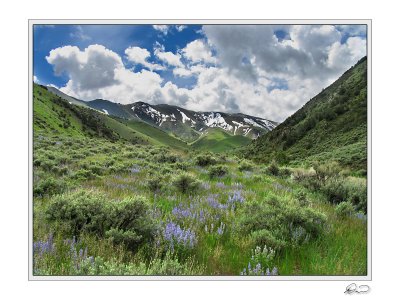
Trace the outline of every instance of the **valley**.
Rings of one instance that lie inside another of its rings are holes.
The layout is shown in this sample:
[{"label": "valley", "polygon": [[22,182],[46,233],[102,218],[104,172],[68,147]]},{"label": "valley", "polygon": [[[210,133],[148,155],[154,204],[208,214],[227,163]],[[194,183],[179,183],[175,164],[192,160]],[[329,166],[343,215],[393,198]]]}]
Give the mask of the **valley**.
[{"label": "valley", "polygon": [[54,88],[33,84],[33,275],[54,276],[152,275],[249,276],[290,276],[367,275],[367,136],[366,57],[282,123],[239,113],[197,112],[165,104],[152,105],[141,101],[126,105],[103,100],[84,101],[69,96]]}]

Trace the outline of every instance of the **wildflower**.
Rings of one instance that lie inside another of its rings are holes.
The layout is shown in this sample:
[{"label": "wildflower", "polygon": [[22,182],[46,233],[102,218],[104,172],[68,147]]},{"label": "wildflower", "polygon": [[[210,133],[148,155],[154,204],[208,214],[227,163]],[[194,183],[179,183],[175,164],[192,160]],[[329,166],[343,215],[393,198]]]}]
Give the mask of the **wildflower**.
[{"label": "wildflower", "polygon": [[170,243],[171,250],[173,250],[174,243],[183,245],[184,246],[189,248],[193,248],[197,241],[195,233],[189,229],[186,230],[181,228],[179,225],[173,222],[169,222],[168,224],[167,222],[165,229],[163,233],[164,235],[164,239]]},{"label": "wildflower", "polygon": [[139,166],[135,165],[133,166],[128,170],[133,174],[135,174],[140,172],[140,170]]},{"label": "wildflower", "polygon": [[218,235],[222,235],[224,233],[225,225],[222,221],[221,224],[217,229],[217,231]]},{"label": "wildflower", "polygon": [[246,200],[245,199],[242,194],[242,191],[240,190],[234,190],[232,194],[228,196],[228,204],[232,206],[236,204],[234,203],[242,203]]},{"label": "wildflower", "polygon": [[217,188],[224,189],[226,188],[226,185],[222,182],[217,182],[216,185]]}]

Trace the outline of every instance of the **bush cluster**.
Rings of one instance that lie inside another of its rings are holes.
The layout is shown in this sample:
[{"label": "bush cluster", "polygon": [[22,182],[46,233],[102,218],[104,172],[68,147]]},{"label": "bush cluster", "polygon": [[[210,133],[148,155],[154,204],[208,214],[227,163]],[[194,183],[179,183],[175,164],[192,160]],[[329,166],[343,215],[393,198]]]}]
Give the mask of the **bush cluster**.
[{"label": "bush cluster", "polygon": [[88,232],[93,233],[100,237],[108,237],[116,243],[122,243],[127,246],[130,250],[136,250],[138,246],[151,240],[156,230],[156,226],[148,216],[148,207],[143,199],[139,197],[135,198],[127,198],[120,201],[112,201],[107,199],[105,195],[91,191],[78,190],[73,192],[60,195],[53,198],[46,211],[46,218],[50,221],[55,221],[61,223],[72,235],[78,235],[83,232]]},{"label": "bush cluster", "polygon": [[239,219],[239,224],[240,231],[246,234],[250,234],[255,245],[265,245],[274,249],[281,249],[287,246],[294,246],[318,236],[322,233],[327,220],[325,215],[309,207],[305,207],[301,205],[296,201],[284,198],[279,200],[273,196],[261,202],[250,201],[245,203],[244,208],[244,212]]},{"label": "bush cluster", "polygon": [[197,191],[200,186],[200,181],[199,181],[192,175],[188,173],[184,172],[175,177],[173,180],[173,184],[178,191],[184,194],[192,193],[196,191]]},{"label": "bush cluster", "polygon": [[206,153],[204,154],[200,154],[195,157],[195,161],[196,165],[203,167],[211,165],[215,165],[217,163],[217,159],[213,156],[210,154]]},{"label": "bush cluster", "polygon": [[208,173],[210,178],[222,177],[228,173],[228,170],[226,166],[221,165],[217,165],[215,166],[211,166],[209,169]]},{"label": "bush cluster", "polygon": [[252,171],[254,169],[254,165],[250,162],[246,160],[245,160],[241,162],[238,168],[238,170],[242,172],[245,171]]},{"label": "bush cluster", "polygon": [[350,202],[354,206],[356,210],[360,210],[366,213],[367,211],[367,185],[365,180],[356,178],[346,177],[343,174],[337,163],[326,163],[328,164],[317,165],[313,166],[313,170],[307,171],[296,170],[293,174],[294,179],[310,189],[322,192],[326,197],[329,202],[336,204],[346,201]]}]

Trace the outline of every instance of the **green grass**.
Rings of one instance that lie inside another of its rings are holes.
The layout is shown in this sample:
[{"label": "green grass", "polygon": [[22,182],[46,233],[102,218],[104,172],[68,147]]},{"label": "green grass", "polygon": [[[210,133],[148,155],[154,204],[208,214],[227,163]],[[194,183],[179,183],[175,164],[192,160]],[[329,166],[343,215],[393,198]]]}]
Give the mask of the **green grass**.
[{"label": "green grass", "polygon": [[122,120],[121,118],[120,122],[125,124],[136,131],[141,133],[156,140],[161,144],[173,148],[177,149],[184,150],[188,149],[188,145],[184,142],[167,134],[167,133],[159,129],[141,121],[131,120]]},{"label": "green grass", "polygon": [[198,140],[191,144],[192,147],[197,150],[203,150],[218,153],[232,150],[239,147],[249,144],[252,139],[239,135],[234,136],[221,129],[217,128],[213,128],[207,130]]},{"label": "green grass", "polygon": [[[183,275],[239,275],[252,259],[252,250],[257,246],[251,236],[252,232],[243,232],[241,226],[243,218],[251,220],[254,215],[245,209],[246,205],[255,204],[261,209],[266,200],[274,199],[278,203],[295,205],[299,191],[303,192],[309,201],[305,204],[310,211],[322,213],[327,218],[324,230],[307,242],[298,244],[290,240],[282,249],[277,250],[268,267],[277,267],[280,275],[365,275],[367,271],[367,223],[354,215],[341,217],[336,214],[334,204],[327,202],[327,197],[321,191],[309,188],[289,175],[273,176],[265,171],[268,165],[264,163],[252,164],[246,160],[242,161],[227,150],[251,140],[238,136],[232,136],[220,129],[212,129],[198,141],[190,145],[196,152],[187,151],[186,144],[164,133],[156,128],[140,122],[115,119],[87,108],[75,107],[56,99],[35,84],[34,110],[33,197],[33,242],[49,240],[50,233],[54,233],[54,250],[43,253],[35,252],[35,275],[114,275],[118,274]],[[107,237],[104,232],[96,234],[82,227],[72,251],[67,242],[73,235],[64,222],[48,219],[48,209],[59,195],[78,192],[82,190],[99,192],[106,201],[114,202],[133,197],[141,197],[149,207],[145,214],[153,219],[157,229],[152,242],[133,250]],[[300,166],[314,160],[322,160],[340,157],[353,160],[362,159],[362,143],[359,139],[366,127],[360,126],[344,132],[336,139],[343,145],[331,151],[321,151],[334,146],[335,139],[323,140],[318,146],[322,150],[311,149],[309,158],[300,159],[301,154],[291,153],[299,158],[293,162]],[[174,242],[175,248],[171,254],[171,244],[163,237],[168,222],[173,222],[185,230],[195,234],[196,242],[192,248]],[[182,194],[172,183],[183,173],[182,169],[200,183],[199,188]],[[213,151],[215,160],[210,167],[196,166],[196,156],[202,150]],[[220,165],[228,171],[222,178],[209,176],[213,165]],[[285,220],[301,220],[303,216],[296,210],[287,209],[278,213],[289,214]],[[87,248],[87,255],[95,258],[93,264],[86,258],[75,258],[74,253]],[[239,191],[244,200],[232,206],[229,202],[235,191]],[[161,188],[155,192],[150,190],[147,183],[155,178],[159,181]],[[216,229],[224,223],[224,231],[220,235]],[[178,214],[179,209],[187,209],[183,217]],[[288,226],[289,224],[276,224],[276,228]],[[342,177],[346,181],[356,180],[350,177]],[[271,206],[265,206],[271,211]]]}]

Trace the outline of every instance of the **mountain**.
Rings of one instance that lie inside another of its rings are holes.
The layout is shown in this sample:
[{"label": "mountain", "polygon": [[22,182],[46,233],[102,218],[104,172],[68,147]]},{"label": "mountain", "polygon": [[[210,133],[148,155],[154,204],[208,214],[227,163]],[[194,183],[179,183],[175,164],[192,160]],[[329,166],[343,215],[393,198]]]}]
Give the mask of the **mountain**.
[{"label": "mountain", "polygon": [[367,58],[365,57],[348,70],[336,81],[308,102],[299,110],[274,129],[248,145],[241,151],[242,155],[257,161],[267,162],[275,159],[282,163],[301,164],[310,164],[314,162],[336,161],[343,165],[353,169],[365,171],[367,167]]},{"label": "mountain", "polygon": [[124,105],[101,99],[89,101],[81,101],[69,96],[54,88],[48,86],[48,90],[66,100],[72,104],[83,105],[97,110],[105,114],[128,120],[140,120],[160,129],[177,138],[187,142],[193,142],[200,138],[209,128],[220,128],[231,135],[235,136],[239,135],[254,139],[275,128],[277,123],[269,120],[238,113],[208,112],[196,112],[175,106],[164,104],[153,105],[143,102],[137,102],[130,104]]},{"label": "mountain", "polygon": [[[187,150],[189,146],[185,143],[172,137],[163,131],[148,124],[140,121],[127,121],[124,119],[119,119],[100,112],[86,105],[86,102],[80,103],[80,100],[73,98],[61,93],[55,94],[56,88],[51,93],[49,87],[34,84],[33,95],[33,125],[35,136],[46,135],[62,135],[78,137],[83,136],[97,137],[115,141],[122,139],[137,144],[148,144],[162,146],[167,146],[177,150]],[[142,124],[135,126],[134,122]]]}]

